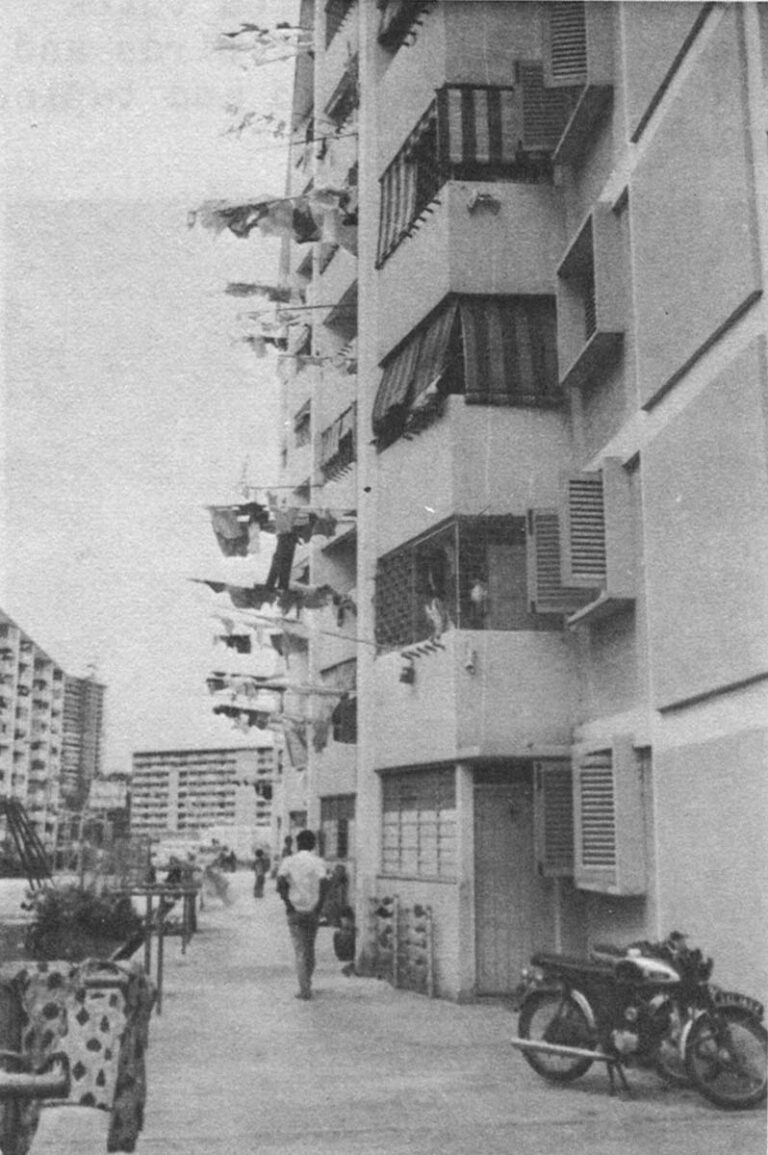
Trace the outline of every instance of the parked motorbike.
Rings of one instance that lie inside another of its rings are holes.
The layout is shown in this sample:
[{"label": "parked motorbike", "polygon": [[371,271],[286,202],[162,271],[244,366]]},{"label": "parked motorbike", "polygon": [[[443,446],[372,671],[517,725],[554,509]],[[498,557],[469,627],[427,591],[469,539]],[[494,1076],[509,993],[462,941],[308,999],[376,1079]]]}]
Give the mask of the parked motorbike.
[{"label": "parked motorbike", "polygon": [[763,1008],[760,1002],[735,992],[724,991],[710,982],[714,962],[688,946],[684,936],[675,931],[661,943],[636,943],[627,948],[600,947],[588,959],[556,954],[536,954],[523,972],[517,1046],[537,1073],[554,1082],[569,1082],[581,1076],[597,1061],[606,1063],[612,1090],[616,1074],[626,1088],[625,1067],[633,1065],[653,1066],[665,1080],[678,1083],[690,1080],[699,1092],[721,1108],[746,1108],[764,1100],[768,1086],[768,1034],[762,1024]]}]

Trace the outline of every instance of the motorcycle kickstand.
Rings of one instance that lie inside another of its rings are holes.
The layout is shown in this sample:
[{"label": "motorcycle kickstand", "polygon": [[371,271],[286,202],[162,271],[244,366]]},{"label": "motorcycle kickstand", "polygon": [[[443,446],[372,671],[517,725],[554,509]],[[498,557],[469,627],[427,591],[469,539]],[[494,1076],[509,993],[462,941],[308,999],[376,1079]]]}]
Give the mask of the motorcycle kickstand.
[{"label": "motorcycle kickstand", "polygon": [[619,1060],[607,1063],[609,1078],[610,1089],[609,1093],[613,1096],[617,1092],[616,1081],[616,1074],[621,1085],[620,1090],[623,1090],[630,1094],[630,1088],[624,1072],[623,1063]]}]

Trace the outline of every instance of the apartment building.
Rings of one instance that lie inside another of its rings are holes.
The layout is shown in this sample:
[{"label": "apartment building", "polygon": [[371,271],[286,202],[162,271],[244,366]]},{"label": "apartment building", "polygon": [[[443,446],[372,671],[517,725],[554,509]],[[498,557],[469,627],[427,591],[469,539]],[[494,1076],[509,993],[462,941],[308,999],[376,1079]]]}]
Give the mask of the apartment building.
[{"label": "apartment building", "polygon": [[182,835],[191,838],[215,836],[246,858],[256,845],[269,846],[271,821],[271,790],[265,788],[271,785],[274,778],[275,752],[272,746],[207,749],[180,749],[135,752],[132,757],[132,771],[130,783],[130,834],[160,839],[167,835]]},{"label": "apartment building", "polygon": [[105,686],[97,681],[93,674],[85,678],[66,675],[64,681],[62,750],[61,765],[61,797],[66,808],[78,813],[86,803],[92,782],[102,774],[102,767],[104,736],[104,712]]},{"label": "apartment building", "polygon": [[[43,846],[50,850],[55,845],[60,799],[60,774],[62,751],[64,672],[43,649],[6,614],[0,610],[0,797],[17,799],[23,804]],[[4,818],[0,815],[0,828],[6,837]]]},{"label": "apartment building", "polygon": [[[357,762],[356,729],[358,640],[356,587],[357,541],[357,291],[356,220],[358,149],[357,25],[341,5],[326,24],[318,10],[315,31],[321,59],[303,53],[297,60],[292,110],[293,139],[301,142],[289,151],[287,197],[330,194],[345,210],[325,220],[317,243],[284,246],[282,276],[303,303],[298,323],[291,327],[288,345],[279,362],[282,404],[281,489],[286,504],[328,510],[336,523],[332,536],[314,536],[296,551],[290,582],[333,589],[335,596],[328,604],[302,612],[306,636],[295,630],[285,636],[288,684],[304,683],[318,690],[313,694],[285,693],[283,707],[288,724],[280,792],[280,840],[307,825],[319,832],[321,849],[329,864],[343,864],[351,879],[354,875]],[[308,28],[313,22],[312,4],[302,4],[301,20]],[[335,36],[343,24],[345,36]]]},{"label": "apartment building", "polygon": [[377,953],[369,912],[384,895],[433,912],[436,990],[453,999],[509,992],[533,949],[585,950],[596,941],[656,937],[678,928],[714,955],[721,980],[765,998],[766,742],[768,710],[768,490],[766,483],[767,78],[768,20],[764,4],[318,0],[302,4],[302,24],[314,28],[314,53],[297,59],[288,196],[330,188],[356,191],[356,251],[330,233],[313,244],[286,244],[284,274],[309,307],[282,363],[284,480],[298,500],[357,511],[346,532],[297,556],[293,576],[353,593],[356,612],[344,622],[314,610],[304,659],[308,677],[355,687],[353,739],[309,750],[292,786],[310,824],[329,831],[328,855],[351,862],[356,886],[361,965]]}]

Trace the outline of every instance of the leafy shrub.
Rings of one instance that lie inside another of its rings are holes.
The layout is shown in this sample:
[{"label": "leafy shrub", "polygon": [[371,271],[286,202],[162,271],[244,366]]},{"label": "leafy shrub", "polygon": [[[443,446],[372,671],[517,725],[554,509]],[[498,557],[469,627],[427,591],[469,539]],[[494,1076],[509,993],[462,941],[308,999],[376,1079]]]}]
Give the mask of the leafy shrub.
[{"label": "leafy shrub", "polygon": [[30,953],[48,956],[52,943],[65,937],[74,942],[79,936],[85,943],[100,939],[123,941],[140,930],[142,923],[128,896],[107,892],[99,893],[73,885],[58,887],[51,887],[29,893],[25,908],[33,913],[26,942]]}]

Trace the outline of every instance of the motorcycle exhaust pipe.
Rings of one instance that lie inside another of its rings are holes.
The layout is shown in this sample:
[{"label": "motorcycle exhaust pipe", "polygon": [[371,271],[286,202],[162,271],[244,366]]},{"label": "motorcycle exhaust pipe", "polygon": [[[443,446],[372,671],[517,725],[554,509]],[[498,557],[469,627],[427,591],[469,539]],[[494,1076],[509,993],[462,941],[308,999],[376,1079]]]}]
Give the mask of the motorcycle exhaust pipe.
[{"label": "motorcycle exhaust pipe", "polygon": [[509,1040],[513,1046],[521,1050],[535,1051],[572,1058],[582,1058],[614,1064],[621,1061],[617,1056],[607,1054],[582,1048],[572,1047],[518,1038]]}]

